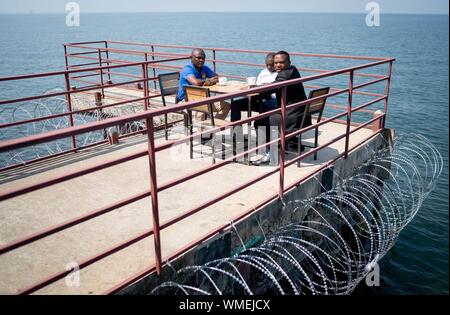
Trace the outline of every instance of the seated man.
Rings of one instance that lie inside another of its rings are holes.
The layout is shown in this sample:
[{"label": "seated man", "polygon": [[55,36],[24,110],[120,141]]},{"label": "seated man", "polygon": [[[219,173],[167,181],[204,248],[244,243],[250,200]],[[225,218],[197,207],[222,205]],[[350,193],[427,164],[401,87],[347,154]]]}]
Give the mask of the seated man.
[{"label": "seated man", "polygon": [[[269,53],[265,59],[266,68],[262,70],[259,74],[257,78],[256,85],[260,85],[269,84],[273,82],[278,74],[275,70],[274,65],[274,59],[275,53]],[[247,97],[236,100],[231,103],[231,122],[237,121],[241,119],[241,111],[248,111],[248,104],[249,100]],[[258,108],[261,104],[261,98],[255,96],[251,98],[251,111],[266,111],[263,109]]]},{"label": "seated man", "polygon": [[[191,63],[185,66],[182,70],[180,74],[180,78],[177,98],[176,99],[177,102],[181,102],[185,99],[183,88],[184,85],[209,86],[216,84],[218,81],[218,76],[215,72],[205,65],[205,52],[201,49],[196,48],[192,50],[191,57]],[[230,104],[226,102],[222,102],[218,103],[215,103],[213,109],[217,113],[215,118],[222,119],[226,118],[230,110]]]},{"label": "seated man", "polygon": [[[305,106],[287,110],[285,122],[281,122],[281,114],[277,114],[267,117],[255,121],[255,127],[258,129],[262,128],[265,132],[266,141],[270,140],[271,129],[278,130],[282,123],[285,123],[286,134],[291,133],[297,128],[304,112]],[[295,66],[291,65],[290,57],[288,53],[284,51],[278,51],[274,58],[274,66],[278,74],[274,82],[280,82],[300,78],[300,74]],[[307,99],[304,88],[302,83],[298,83],[287,87],[286,96],[286,104],[288,105],[300,102]],[[276,101],[272,100],[265,101],[266,105],[262,106],[269,110],[281,107],[281,89],[276,89]],[[268,152],[260,159],[252,164],[257,165],[270,162],[270,152]],[[307,117],[304,127],[311,125],[311,118]],[[279,133],[275,137],[279,138]],[[269,91],[268,93],[273,93],[273,91]]]}]

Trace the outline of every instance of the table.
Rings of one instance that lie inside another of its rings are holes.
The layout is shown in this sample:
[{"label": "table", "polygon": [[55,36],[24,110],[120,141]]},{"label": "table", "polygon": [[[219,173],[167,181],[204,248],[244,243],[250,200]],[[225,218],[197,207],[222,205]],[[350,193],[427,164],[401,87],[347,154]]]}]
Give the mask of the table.
[{"label": "table", "polygon": [[[241,91],[249,89],[254,86],[251,86],[245,82],[232,80],[228,81],[226,85],[220,85],[216,84],[208,87],[210,92],[218,94],[225,94],[241,92]],[[248,109],[247,113],[248,117],[251,117],[251,98],[260,94],[254,93],[247,95],[248,101]],[[248,130],[248,142],[252,141],[251,140],[251,122],[247,122]],[[247,160],[247,164],[250,164],[249,157],[246,153]],[[233,153],[235,155],[235,149]],[[233,146],[234,149],[234,143]]]},{"label": "table", "polygon": [[210,91],[211,92],[219,94],[223,94],[240,92],[243,90],[248,89],[251,87],[246,83],[241,81],[231,80],[232,81],[227,81],[227,85],[222,85],[216,84],[208,87]]}]

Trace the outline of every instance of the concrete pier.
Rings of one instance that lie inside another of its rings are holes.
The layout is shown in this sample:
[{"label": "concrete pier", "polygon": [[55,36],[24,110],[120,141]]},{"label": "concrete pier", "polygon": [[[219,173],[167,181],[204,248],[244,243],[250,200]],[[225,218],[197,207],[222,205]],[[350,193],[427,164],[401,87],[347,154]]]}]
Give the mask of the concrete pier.
[{"label": "concrete pier", "polygon": [[[152,226],[152,205],[149,197],[138,201],[86,222],[0,256],[0,294],[14,294],[19,290],[82,261],[143,232],[150,230]],[[0,243],[5,244],[48,227],[87,213],[103,206],[149,189],[149,169],[147,156],[14,198],[0,203],[0,215],[3,227],[0,233]],[[279,190],[279,173],[271,176],[161,231],[162,257],[168,255],[242,213]],[[70,279],[63,279],[36,292],[38,294],[100,294],[129,277],[154,263],[153,237],[148,237],[80,271],[79,283]],[[233,163],[159,193],[160,222],[163,223],[216,196],[263,173],[273,170],[275,166],[249,166],[244,163]],[[13,170],[0,174],[1,189],[24,186],[75,170],[126,155],[147,148],[145,136],[136,136],[112,146],[103,145]],[[211,164],[211,150],[208,146],[196,145],[194,160],[189,159],[189,146],[183,145],[176,150],[165,150],[156,154],[157,180],[159,185]],[[213,257],[228,253],[237,246],[237,240],[233,239],[229,231],[224,231],[171,263],[177,267],[184,265],[204,262]],[[318,169],[344,150],[345,143],[344,139],[319,152],[317,162],[310,157],[305,160],[299,169],[295,164],[285,169],[285,187]],[[348,176],[353,168],[367,159],[373,152],[387,143],[381,134],[351,152],[348,159],[338,159],[334,170],[341,176]],[[286,200],[302,199],[320,193],[323,172],[286,194]],[[279,201],[275,201],[254,213],[264,225],[281,219]],[[319,144],[324,143],[345,132],[346,125],[331,122],[320,128]],[[128,288],[125,293],[145,293],[159,280],[153,275]],[[252,216],[235,225],[242,235],[251,234],[258,226]],[[373,134],[371,129],[364,127],[350,136],[350,147]],[[313,143],[313,132],[303,135],[304,143]],[[164,135],[162,131],[157,135],[157,143],[164,143]],[[286,160],[292,159],[294,154],[286,154]],[[172,133],[171,138],[178,136]]]}]

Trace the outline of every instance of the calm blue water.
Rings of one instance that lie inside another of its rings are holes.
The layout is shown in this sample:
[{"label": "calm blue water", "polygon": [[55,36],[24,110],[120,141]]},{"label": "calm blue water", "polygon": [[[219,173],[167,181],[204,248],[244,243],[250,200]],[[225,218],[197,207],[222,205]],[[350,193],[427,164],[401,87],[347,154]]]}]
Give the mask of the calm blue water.
[{"label": "calm blue water", "polygon": [[[62,43],[104,39],[231,48],[299,51],[303,52],[381,56],[391,56],[397,58],[394,68],[389,113],[387,124],[399,132],[414,132],[426,135],[440,150],[445,160],[445,169],[435,190],[425,202],[417,217],[402,233],[396,245],[380,264],[382,282],[380,288],[372,289],[361,287],[355,293],[386,294],[448,294],[448,224],[449,220],[448,185],[448,145],[449,123],[448,73],[449,67],[448,40],[449,16],[393,15],[382,15],[380,27],[370,28],[365,25],[365,15],[301,14],[188,13],[166,14],[81,14],[81,27],[70,28],[65,26],[65,15],[0,15],[0,76],[62,69],[64,64]],[[328,61],[324,64],[295,59],[295,64],[323,68],[337,68],[341,64]],[[1,99],[18,94],[17,88],[1,85]],[[58,87],[62,82],[48,82],[48,86]],[[42,92],[43,86],[31,87]]]}]

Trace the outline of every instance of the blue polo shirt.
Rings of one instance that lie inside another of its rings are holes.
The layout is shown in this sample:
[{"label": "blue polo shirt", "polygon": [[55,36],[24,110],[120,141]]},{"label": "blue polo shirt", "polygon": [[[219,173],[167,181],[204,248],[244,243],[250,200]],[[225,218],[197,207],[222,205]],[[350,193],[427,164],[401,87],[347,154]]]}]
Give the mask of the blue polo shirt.
[{"label": "blue polo shirt", "polygon": [[210,78],[214,76],[215,74],[208,66],[204,65],[201,70],[202,71],[197,71],[195,67],[191,64],[187,64],[182,70],[180,74],[180,77],[178,93],[177,97],[179,101],[184,99],[184,95],[183,86],[186,85],[190,85],[190,84],[187,79],[187,77],[194,75],[197,79],[205,80],[206,78]]}]

